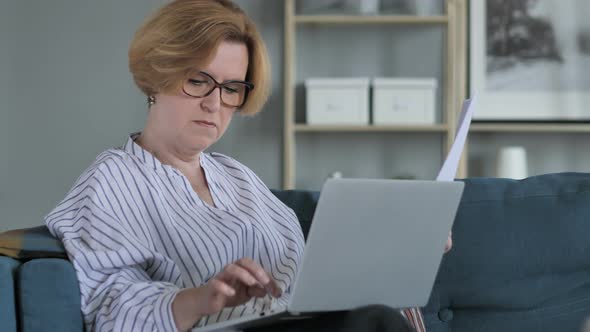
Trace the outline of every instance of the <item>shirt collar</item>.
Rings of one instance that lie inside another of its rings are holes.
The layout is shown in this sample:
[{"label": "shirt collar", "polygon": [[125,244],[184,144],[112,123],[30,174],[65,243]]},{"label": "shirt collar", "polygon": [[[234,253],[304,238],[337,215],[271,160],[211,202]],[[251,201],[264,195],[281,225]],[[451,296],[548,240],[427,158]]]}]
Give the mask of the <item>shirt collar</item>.
[{"label": "shirt collar", "polygon": [[[148,151],[143,148],[138,144],[134,141],[140,136],[141,132],[136,132],[131,134],[130,134],[126,142],[122,148],[122,150],[135,157],[139,159],[139,161],[157,171],[163,172],[167,174],[171,173],[178,175],[182,175],[180,171],[173,167],[169,165],[162,164],[155,156]],[[202,152],[199,159],[202,168],[207,159],[204,152]]]},{"label": "shirt collar", "polygon": [[140,136],[141,132],[137,132],[129,135],[127,140],[122,149],[129,154],[136,157],[141,162],[157,171],[162,171],[167,173],[166,168],[170,168],[172,167],[163,164],[154,156],[151,153],[144,149],[138,144],[134,141]]}]

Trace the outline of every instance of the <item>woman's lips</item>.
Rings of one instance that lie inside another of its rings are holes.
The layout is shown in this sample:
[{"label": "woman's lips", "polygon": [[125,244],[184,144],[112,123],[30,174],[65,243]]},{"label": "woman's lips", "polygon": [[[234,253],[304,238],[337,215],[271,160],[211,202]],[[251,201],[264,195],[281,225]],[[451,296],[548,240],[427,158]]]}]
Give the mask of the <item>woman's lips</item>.
[{"label": "woman's lips", "polygon": [[214,128],[217,126],[214,123],[206,121],[199,120],[197,121],[192,121],[195,123],[201,126],[208,128]]}]

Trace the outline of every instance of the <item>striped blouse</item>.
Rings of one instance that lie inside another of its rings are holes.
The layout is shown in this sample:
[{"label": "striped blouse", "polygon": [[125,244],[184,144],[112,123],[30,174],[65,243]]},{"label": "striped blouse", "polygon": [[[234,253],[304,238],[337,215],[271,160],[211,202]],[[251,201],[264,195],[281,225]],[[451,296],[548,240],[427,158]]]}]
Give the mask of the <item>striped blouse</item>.
[{"label": "striped blouse", "polygon": [[224,266],[244,257],[254,260],[269,272],[285,293],[279,300],[269,297],[254,299],[241,306],[225,309],[218,313],[201,319],[200,325],[221,321],[267,309],[272,306],[286,304],[291,284],[302,256],[304,241],[302,232],[294,212],[277,199],[253,172],[235,160],[217,153],[201,153],[200,163],[205,172],[215,207],[210,206],[199,198],[186,178],[175,168],[161,163],[152,155],[135,143],[132,135],[122,149],[110,149],[99,155],[94,163],[81,175],[63,201],[46,217],[45,222],[52,234],[61,239],[78,275],[85,323],[88,331],[133,330],[175,331],[171,303],[178,291],[186,287],[198,287],[220,272]]},{"label": "striped blouse", "polygon": [[[87,331],[175,331],[175,326],[171,308],[172,301],[182,288],[201,286],[221,271],[224,266],[244,257],[254,260],[270,273],[283,291],[283,296],[277,299],[267,296],[202,318],[196,325],[201,326],[258,312],[288,303],[290,289],[302,256],[304,240],[297,218],[293,211],[276,198],[252,171],[232,158],[216,153],[200,153],[200,164],[204,171],[215,206],[211,206],[199,198],[186,177],[173,167],[164,164],[133,141],[139,134],[132,134],[122,148],[108,150],[100,154],[95,161],[78,179],[67,195],[44,220],[53,235],[61,239],[77,273],[81,295],[81,305]],[[413,317],[407,309],[404,313],[413,326]]]}]

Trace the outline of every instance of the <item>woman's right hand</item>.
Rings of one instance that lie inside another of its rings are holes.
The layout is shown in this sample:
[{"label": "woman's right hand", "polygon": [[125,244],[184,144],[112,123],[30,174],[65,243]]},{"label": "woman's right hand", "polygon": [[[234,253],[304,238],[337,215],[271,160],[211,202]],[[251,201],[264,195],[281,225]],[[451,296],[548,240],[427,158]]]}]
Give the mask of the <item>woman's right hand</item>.
[{"label": "woman's right hand", "polygon": [[224,267],[221,273],[208,281],[205,285],[201,287],[200,306],[196,309],[205,315],[216,313],[226,307],[234,307],[245,303],[254,297],[263,297],[269,294],[274,297],[279,298],[282,294],[282,290],[267,272],[257,263],[247,258],[243,258],[235,262]]},{"label": "woman's right hand", "polygon": [[282,290],[269,274],[258,264],[251,259],[243,258],[226,266],[220,273],[203,285],[197,288],[185,289],[177,295],[172,305],[175,321],[178,329],[183,331],[191,328],[201,317],[219,312],[226,307],[234,307],[245,303],[254,297],[264,297],[269,294],[277,298],[282,295]]}]

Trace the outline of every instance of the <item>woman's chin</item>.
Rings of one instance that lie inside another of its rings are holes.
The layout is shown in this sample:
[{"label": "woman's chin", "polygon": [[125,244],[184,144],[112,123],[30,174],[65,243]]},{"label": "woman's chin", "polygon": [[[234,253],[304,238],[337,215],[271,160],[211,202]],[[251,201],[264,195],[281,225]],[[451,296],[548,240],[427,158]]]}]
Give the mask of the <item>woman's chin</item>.
[{"label": "woman's chin", "polygon": [[186,142],[186,146],[190,147],[190,149],[194,149],[197,153],[203,151],[216,142],[216,138],[208,135],[190,135],[192,136],[187,139],[182,141]]}]

